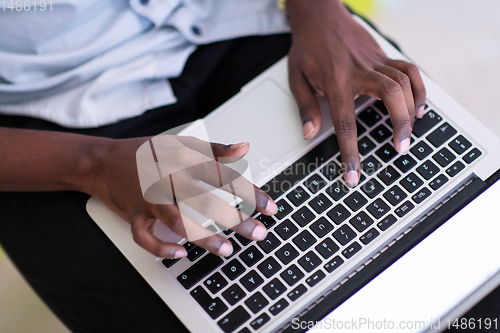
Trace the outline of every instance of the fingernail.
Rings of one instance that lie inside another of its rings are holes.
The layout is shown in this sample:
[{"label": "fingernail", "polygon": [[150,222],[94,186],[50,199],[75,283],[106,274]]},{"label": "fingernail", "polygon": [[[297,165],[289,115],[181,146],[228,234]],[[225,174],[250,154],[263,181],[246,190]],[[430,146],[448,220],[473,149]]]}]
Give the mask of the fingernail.
[{"label": "fingernail", "polygon": [[409,150],[410,143],[410,139],[409,138],[405,138],[407,139],[402,140],[399,145],[398,152],[403,155],[408,154]]},{"label": "fingernail", "polygon": [[186,250],[178,249],[175,253],[174,258],[181,258],[186,256],[187,254]]},{"label": "fingernail", "polygon": [[232,246],[226,243],[223,243],[220,247],[218,252],[220,256],[224,256],[225,257],[230,255],[233,251],[233,250]]},{"label": "fingernail", "polygon": [[278,212],[278,208],[276,204],[275,204],[273,200],[269,199],[268,201],[265,209],[267,213],[271,214],[269,215],[274,215]]},{"label": "fingernail", "polygon": [[252,236],[252,238],[257,240],[261,240],[265,239],[266,235],[267,235],[267,231],[265,227],[261,225],[257,225],[254,229],[251,236]]},{"label": "fingernail", "polygon": [[243,143],[236,148],[241,148],[249,144],[250,143],[246,142],[244,143]]},{"label": "fingernail", "polygon": [[416,117],[420,119],[423,117],[424,113],[424,106],[422,106],[417,110],[416,115]]},{"label": "fingernail", "polygon": [[314,130],[315,129],[313,124],[310,120],[303,125],[303,135],[306,140],[311,134]]},{"label": "fingernail", "polygon": [[359,180],[357,171],[351,170],[353,171],[349,171],[345,176],[345,181],[348,186],[352,187],[356,186]]}]

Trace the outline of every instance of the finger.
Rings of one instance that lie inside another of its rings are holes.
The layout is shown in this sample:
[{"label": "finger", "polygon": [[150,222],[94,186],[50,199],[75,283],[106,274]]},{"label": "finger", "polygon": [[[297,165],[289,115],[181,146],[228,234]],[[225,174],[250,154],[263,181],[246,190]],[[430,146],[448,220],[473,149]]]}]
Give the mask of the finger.
[{"label": "finger", "polygon": [[340,95],[338,92],[343,90],[336,88],[329,94],[327,94],[328,101],[330,106],[335,131],[339,145],[342,162],[342,166],[344,174],[344,179],[347,185],[353,187],[358,183],[360,175],[360,164],[357,143],[357,132],[353,96]]},{"label": "finger", "polygon": [[409,115],[403,90],[399,83],[387,76],[376,71],[372,71],[367,76],[367,80],[365,84],[365,93],[376,99],[382,99],[387,108],[393,125],[393,137],[395,150],[402,154],[407,154],[409,150],[411,131],[411,120]]},{"label": "finger", "polygon": [[249,148],[249,142],[230,144],[213,143],[204,141],[194,137],[186,137],[178,136],[177,138],[179,142],[180,142],[187,147],[201,153],[206,156],[212,159],[218,158],[219,162],[224,163],[233,163],[245,156],[248,152]]},{"label": "finger", "polygon": [[155,218],[139,215],[132,220],[131,227],[133,238],[136,243],[147,251],[159,257],[172,259],[184,257],[187,253],[184,247],[178,244],[170,243],[166,243],[162,241],[153,234],[153,229],[156,222]]},{"label": "finger", "polygon": [[305,139],[310,139],[314,138],[321,128],[322,117],[318,101],[315,96],[315,93],[302,73],[298,70],[290,71],[290,87],[298,106],[303,128],[303,135]]},{"label": "finger", "polygon": [[399,70],[404,73],[409,77],[413,94],[416,113],[416,118],[422,118],[424,113],[425,106],[426,100],[426,90],[421,76],[418,67],[411,63],[399,60],[392,60],[392,59],[387,62],[387,65],[391,66]]},{"label": "finger", "polygon": [[[215,234],[200,225],[196,223],[186,215],[181,213],[178,205],[158,205],[156,208],[162,222],[166,224],[169,228],[177,234],[187,239],[197,245],[219,256],[229,256],[233,250],[232,243],[225,238]],[[189,237],[185,229],[190,228],[190,236],[194,237]]]},{"label": "finger", "polygon": [[277,207],[273,200],[262,190],[254,185],[243,176],[235,170],[215,161],[210,161],[190,167],[186,171],[194,177],[201,180],[214,187],[222,189],[229,193],[233,194],[254,206],[256,210],[267,215],[273,215],[277,213]]},{"label": "finger", "polygon": [[395,68],[388,66],[381,66],[376,68],[377,71],[387,76],[398,83],[401,86],[403,93],[405,99],[406,105],[411,122],[412,127],[415,117],[415,109],[414,98],[411,87],[410,78],[404,73]]},{"label": "finger", "polygon": [[259,221],[253,218],[249,218],[232,228],[230,229],[246,238],[253,240],[257,240],[257,241],[265,239],[267,234],[267,230],[265,226]]}]

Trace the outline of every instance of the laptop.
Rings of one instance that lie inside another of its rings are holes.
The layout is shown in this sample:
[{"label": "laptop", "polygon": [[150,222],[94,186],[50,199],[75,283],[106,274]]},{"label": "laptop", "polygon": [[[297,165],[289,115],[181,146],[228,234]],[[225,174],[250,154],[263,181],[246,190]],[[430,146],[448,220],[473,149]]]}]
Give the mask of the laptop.
[{"label": "laptop", "polygon": [[[386,331],[413,332],[442,331],[500,283],[500,261],[487,253],[500,253],[495,236],[500,229],[493,211],[500,188],[495,182],[500,164],[500,140],[433,82],[425,73],[421,73],[427,90],[427,103],[424,118],[415,122],[409,154],[403,156],[396,153],[392,144],[392,127],[384,103],[362,96],[355,101],[362,178],[355,188],[346,187],[341,174],[339,150],[326,101],[320,100],[323,117],[322,128],[314,140],[304,141],[297,108],[288,85],[287,58],[284,58],[243,87],[239,93],[206,117],[183,129],[179,134],[222,143],[249,142],[251,148],[246,158],[254,183],[266,191],[277,203],[279,210],[275,217],[255,216],[268,227],[268,237],[262,242],[250,241],[210,220],[202,225],[229,238],[235,250],[229,258],[217,257],[170,233],[162,223],[156,225],[155,234],[164,240],[184,244],[189,252],[186,258],[171,260],[154,257],[133,242],[129,225],[93,197],[87,204],[88,213],[185,326],[191,332],[283,332],[314,330],[323,331]],[[356,17],[391,58],[410,61],[362,20]]]}]

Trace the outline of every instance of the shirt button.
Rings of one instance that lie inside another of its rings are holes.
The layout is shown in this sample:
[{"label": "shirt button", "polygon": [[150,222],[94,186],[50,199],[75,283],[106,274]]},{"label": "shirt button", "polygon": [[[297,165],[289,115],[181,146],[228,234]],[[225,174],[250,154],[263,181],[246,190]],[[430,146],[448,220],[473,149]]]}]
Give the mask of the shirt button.
[{"label": "shirt button", "polygon": [[192,25],[191,30],[195,35],[200,36],[201,34],[201,29],[197,26],[193,26]]},{"label": "shirt button", "polygon": [[143,5],[147,5],[149,2],[149,0],[140,0],[140,3]]}]

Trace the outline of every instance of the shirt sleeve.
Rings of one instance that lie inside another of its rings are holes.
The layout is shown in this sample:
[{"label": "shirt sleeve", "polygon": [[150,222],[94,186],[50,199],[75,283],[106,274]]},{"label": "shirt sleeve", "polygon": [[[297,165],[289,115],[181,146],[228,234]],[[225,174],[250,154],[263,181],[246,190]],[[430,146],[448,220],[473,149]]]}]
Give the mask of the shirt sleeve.
[{"label": "shirt sleeve", "polygon": [[130,0],[131,7],[139,14],[150,19],[157,28],[168,26],[176,28],[186,39],[195,44],[205,44],[218,41],[253,35],[264,35],[289,32],[290,30],[285,13],[277,8],[276,0],[153,0]]}]

